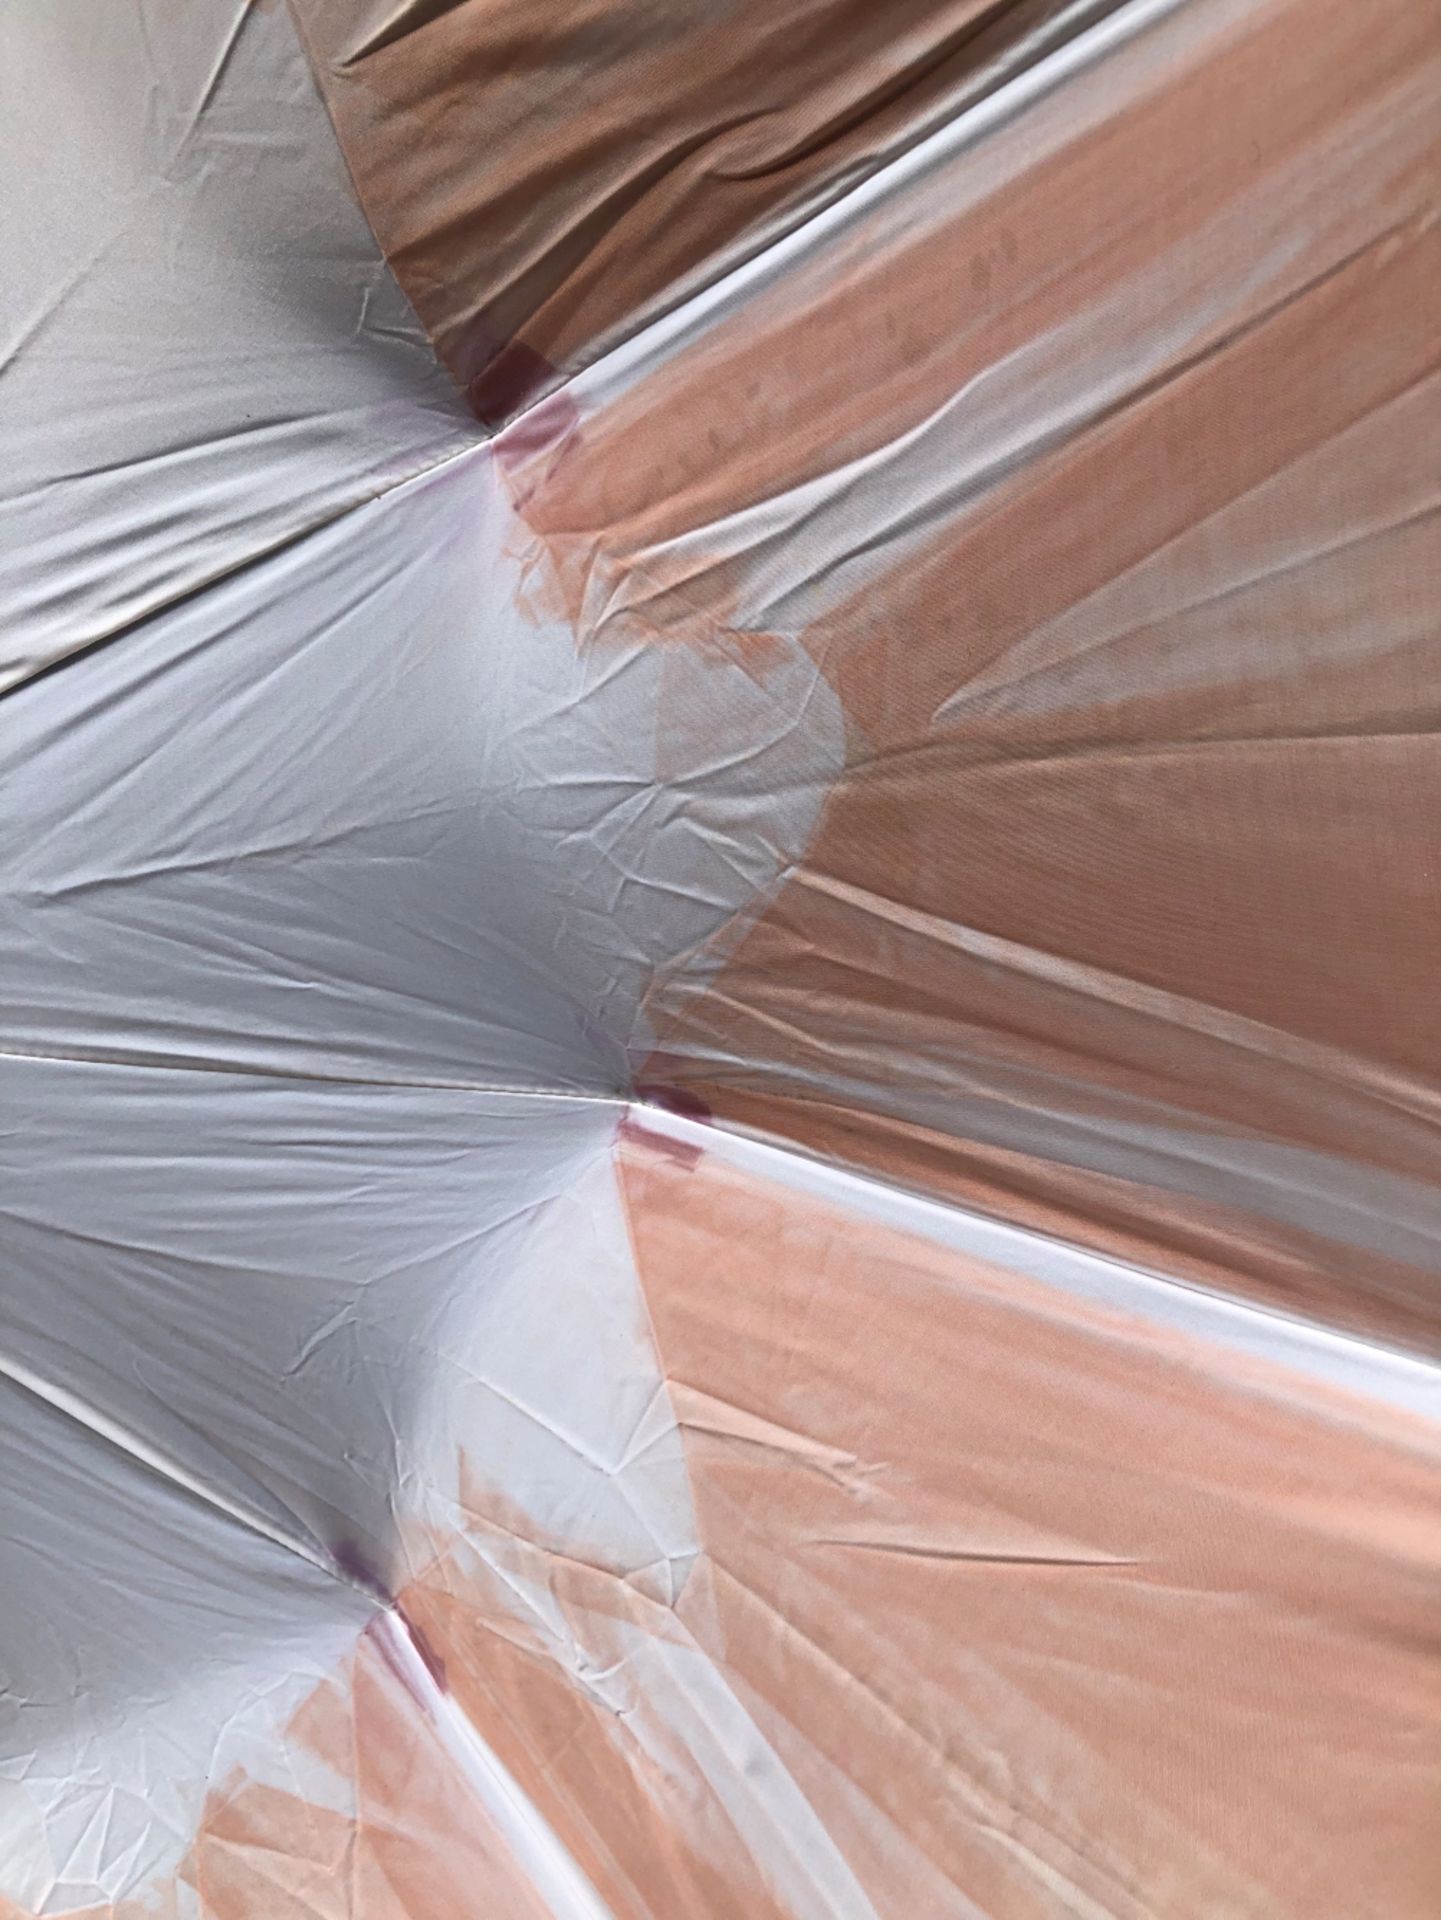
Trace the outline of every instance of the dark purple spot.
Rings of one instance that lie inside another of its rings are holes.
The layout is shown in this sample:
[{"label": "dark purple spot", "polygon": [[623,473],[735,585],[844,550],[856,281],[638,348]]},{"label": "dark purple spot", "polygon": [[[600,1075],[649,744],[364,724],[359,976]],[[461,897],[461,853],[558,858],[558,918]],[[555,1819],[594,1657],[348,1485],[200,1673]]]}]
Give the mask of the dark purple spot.
[{"label": "dark purple spot", "polygon": [[498,435],[493,444],[497,460],[503,469],[511,473],[546,452],[561,455],[580,420],[579,408],[568,393],[558,392],[541,401]]},{"label": "dark purple spot", "polygon": [[560,378],[559,371],[546,357],[522,341],[514,340],[500,348],[467,383],[467,397],[477,419],[484,425],[499,428],[551,391]]},{"label": "dark purple spot", "polygon": [[391,1606],[393,1597],[386,1582],[382,1578],[362,1548],[354,1541],[343,1539],[330,1545],[330,1554],[335,1567],[350,1583],[386,1607]]},{"label": "dark purple spot", "polygon": [[701,1124],[709,1124],[713,1118],[712,1110],[706,1102],[689,1090],[669,1083],[639,1083],[634,1089],[635,1105],[621,1125],[622,1135],[644,1141],[648,1149],[688,1170],[696,1166],[703,1157],[704,1149],[697,1143],[675,1138],[646,1123],[643,1109],[673,1114]]},{"label": "dark purple spot", "polygon": [[714,1117],[712,1109],[700,1096],[685,1088],[669,1084],[655,1083],[640,1083],[633,1089],[638,1102],[700,1123],[710,1123]]},{"label": "dark purple spot", "polygon": [[483,312],[473,317],[447,351],[447,360],[481,423],[497,429],[556,387],[562,378],[560,370],[535,348],[522,340],[505,337]]}]

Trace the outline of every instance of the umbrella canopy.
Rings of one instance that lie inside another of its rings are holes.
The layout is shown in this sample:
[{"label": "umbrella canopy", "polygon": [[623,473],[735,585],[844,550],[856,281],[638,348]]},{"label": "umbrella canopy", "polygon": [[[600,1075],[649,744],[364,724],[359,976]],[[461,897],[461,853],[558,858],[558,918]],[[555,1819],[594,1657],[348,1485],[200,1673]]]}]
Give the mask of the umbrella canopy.
[{"label": "umbrella canopy", "polygon": [[15,161],[0,196],[0,819],[0,1915],[5,1920],[1101,1920],[1426,1920],[1440,1901],[1441,1266],[1436,433],[1441,424],[1441,13],[1401,0],[362,0],[97,0],[0,16],[0,78]]}]

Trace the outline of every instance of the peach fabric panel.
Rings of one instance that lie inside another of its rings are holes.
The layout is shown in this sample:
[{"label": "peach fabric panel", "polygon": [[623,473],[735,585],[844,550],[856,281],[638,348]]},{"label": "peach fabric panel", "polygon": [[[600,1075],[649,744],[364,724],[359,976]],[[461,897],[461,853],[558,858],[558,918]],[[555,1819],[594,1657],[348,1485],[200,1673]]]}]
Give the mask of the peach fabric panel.
[{"label": "peach fabric panel", "polygon": [[888,0],[667,0],[568,0],[538,7],[533,0],[293,0],[362,201],[393,268],[483,420],[498,422],[576,365],[902,149],[909,140],[1114,5],[1108,0]]},{"label": "peach fabric panel", "polygon": [[[344,1670],[318,1686],[297,1711],[285,1735],[300,1764],[317,1759],[334,1777],[337,1804],[317,1802],[301,1790],[252,1779],[238,1769],[210,1792],[190,1854],[176,1879],[132,1901],[52,1916],[52,1920],[173,1920],[198,1911],[199,1920],[547,1920],[548,1911],[435,1731],[428,1709],[391,1665],[381,1641],[367,1631]],[[0,1904],[0,1920],[31,1920],[17,1910]]]},{"label": "peach fabric panel", "polygon": [[1086,1302],[705,1157],[691,1165],[631,1138],[621,1164],[640,1272],[687,1450],[704,1551],[676,1611],[727,1672],[804,1786],[883,1916],[972,1911],[1021,1915],[1295,1916],[1297,1920],[1433,1914],[1441,1885],[1434,1821],[1441,1691],[1420,1650],[1435,1646],[1435,1433],[1260,1363]]},{"label": "peach fabric panel", "polygon": [[[568,617],[582,647],[686,646],[745,659],[762,678],[779,648],[804,647],[843,702],[850,749],[803,859],[706,948],[662,969],[648,1006],[660,1048],[640,1077],[910,1184],[1013,1205],[1057,1230],[1409,1345],[1436,1344],[1441,1027],[1432,1010],[1441,874],[1434,857],[1441,503],[1431,451],[1441,427],[1441,232],[1433,218],[1441,155],[1441,15],[1395,0],[1362,11],[1334,0],[1260,0],[1253,7],[1180,12],[860,217],[600,404],[559,395],[499,439],[539,610]],[[724,711],[661,713],[662,739],[724,738]]]},{"label": "peach fabric panel", "polygon": [[[445,1685],[470,1721],[536,1805],[616,1920],[665,1920],[672,1915],[705,1915],[707,1920],[787,1920],[758,1864],[736,1831],[717,1793],[667,1724],[668,1698],[625,1671],[637,1641],[651,1636],[681,1644],[689,1639],[662,1597],[589,1554],[584,1537],[547,1541],[527,1515],[467,1459],[460,1470],[467,1523],[460,1534],[432,1541],[426,1566],[398,1598],[402,1609],[443,1663]],[[620,1677],[629,1705],[619,1712],[599,1687],[578,1683],[576,1670]],[[560,1638],[545,1631],[525,1595],[538,1592],[565,1623]]]}]

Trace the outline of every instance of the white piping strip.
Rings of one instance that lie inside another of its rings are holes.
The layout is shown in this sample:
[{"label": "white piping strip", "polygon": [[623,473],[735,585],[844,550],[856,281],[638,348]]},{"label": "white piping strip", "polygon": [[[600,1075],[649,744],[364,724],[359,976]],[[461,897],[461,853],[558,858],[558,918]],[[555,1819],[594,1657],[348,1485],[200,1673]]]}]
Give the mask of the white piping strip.
[{"label": "white piping strip", "polygon": [[379,1614],[371,1632],[384,1636],[387,1652],[428,1707],[449,1753],[467,1778],[557,1920],[614,1920],[609,1911],[562,1842],[521,1787],[453,1699],[440,1689],[401,1616],[392,1608]]},{"label": "white piping strip", "polygon": [[[670,355],[719,314],[732,309],[757,286],[763,287],[844,233],[850,223],[1009,122],[1020,111],[1174,15],[1191,12],[1196,0],[1126,0],[978,99],[974,99],[836,197],[825,202],[767,242],[609,346],[536,403],[525,408],[494,434],[497,440],[557,390],[590,404]],[[1243,15],[1249,0],[1211,0],[1195,15],[1203,31],[1220,31]]]},{"label": "white piping strip", "polygon": [[[457,1763],[510,1845],[518,1861],[557,1920],[614,1920],[555,1832],[456,1703],[439,1688],[404,1621],[393,1606],[380,1605],[368,1630],[383,1639],[387,1655],[428,1709],[451,1758]],[[258,1511],[198,1478],[179,1462],[72,1393],[15,1362],[0,1357],[0,1379],[4,1377],[217,1512],[306,1561],[328,1578],[365,1591],[301,1538],[278,1528]]]},{"label": "white piping strip", "polygon": [[0,1375],[170,1483],[244,1527],[308,1562],[329,1578],[340,1579],[334,1566],[300,1536],[276,1526],[264,1513],[200,1478],[170,1455],[66,1388],[8,1357],[0,1356]]},{"label": "white piping strip", "polygon": [[205,1055],[163,1054],[138,1048],[124,1051],[80,1047],[49,1051],[0,1046],[0,1059],[66,1065],[94,1065],[150,1071],[238,1076],[292,1083],[392,1091],[448,1092],[509,1098],[557,1101],[575,1104],[628,1105],[628,1094],[604,1093],[549,1087],[527,1087],[460,1080],[429,1079],[419,1080],[337,1073],[317,1073],[298,1066],[265,1066],[248,1062],[228,1061]]},{"label": "white piping strip", "polygon": [[909,1231],[1077,1296],[1243,1353],[1441,1425],[1441,1363],[1393,1349],[1250,1302],[1212,1292],[1181,1279],[1141,1269],[943,1201],[926,1198],[745,1133],[690,1119],[638,1101],[629,1116],[642,1130],[713,1154],[730,1164],[903,1231]]}]

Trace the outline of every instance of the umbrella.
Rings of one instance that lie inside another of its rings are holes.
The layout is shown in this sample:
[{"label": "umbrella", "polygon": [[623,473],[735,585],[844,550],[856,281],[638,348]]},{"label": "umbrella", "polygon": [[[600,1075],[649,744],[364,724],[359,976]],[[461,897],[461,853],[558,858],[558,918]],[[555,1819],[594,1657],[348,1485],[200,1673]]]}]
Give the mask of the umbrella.
[{"label": "umbrella", "polygon": [[0,539],[0,1085],[0,1912],[9,1920],[707,1920],[1426,1915],[1438,1900],[1438,1192],[1436,511],[1438,16],[1405,0],[561,0],[102,0],[5,14]]}]

